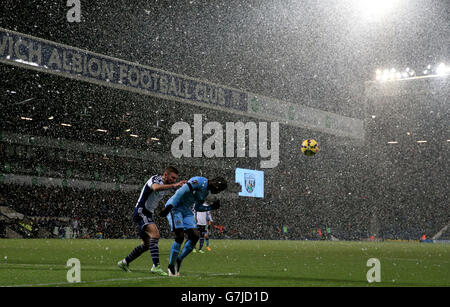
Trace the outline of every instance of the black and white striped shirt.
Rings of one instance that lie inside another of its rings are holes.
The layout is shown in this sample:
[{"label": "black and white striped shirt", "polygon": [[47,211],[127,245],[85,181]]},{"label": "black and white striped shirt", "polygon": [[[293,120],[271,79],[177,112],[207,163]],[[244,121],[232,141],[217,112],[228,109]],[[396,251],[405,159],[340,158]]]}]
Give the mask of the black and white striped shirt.
[{"label": "black and white striped shirt", "polygon": [[164,184],[163,180],[161,175],[154,175],[148,180],[142,189],[137,203],[135,207],[142,207],[144,208],[153,214],[155,209],[163,198],[165,196],[168,194],[173,193],[176,189],[171,189],[156,191],[153,190],[152,187],[153,184]]}]

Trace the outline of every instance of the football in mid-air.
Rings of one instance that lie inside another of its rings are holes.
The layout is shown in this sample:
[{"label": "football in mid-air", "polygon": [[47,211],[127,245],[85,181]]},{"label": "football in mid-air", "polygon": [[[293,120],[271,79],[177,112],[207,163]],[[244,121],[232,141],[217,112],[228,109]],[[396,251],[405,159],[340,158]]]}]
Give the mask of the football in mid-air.
[{"label": "football in mid-air", "polygon": [[301,151],[304,155],[309,156],[313,156],[318,152],[319,148],[317,141],[313,139],[307,139],[303,141],[301,147]]}]

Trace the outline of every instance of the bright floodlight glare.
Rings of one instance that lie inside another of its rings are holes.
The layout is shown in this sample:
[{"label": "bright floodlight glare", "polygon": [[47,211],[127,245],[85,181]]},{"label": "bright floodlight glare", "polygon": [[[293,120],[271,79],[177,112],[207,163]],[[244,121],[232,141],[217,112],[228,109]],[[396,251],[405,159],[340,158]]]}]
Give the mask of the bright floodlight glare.
[{"label": "bright floodlight glare", "polygon": [[381,74],[381,81],[385,81],[389,79],[390,78],[390,74],[389,70],[386,69],[383,72],[382,76]]},{"label": "bright floodlight glare", "polygon": [[378,21],[392,10],[397,4],[399,0],[352,0],[351,2],[353,6],[357,9],[359,14],[367,21]]},{"label": "bright floodlight glare", "polygon": [[436,69],[436,73],[439,75],[449,74],[450,72],[450,67],[446,66],[444,63],[440,63]]},{"label": "bright floodlight glare", "polygon": [[376,80],[381,80],[382,76],[382,71],[379,69],[377,69],[376,72]]},{"label": "bright floodlight glare", "polygon": [[392,69],[385,69],[382,71],[378,69],[376,72],[376,80],[381,81],[394,80],[403,78],[402,77],[402,73],[398,72],[395,68],[390,68]]}]

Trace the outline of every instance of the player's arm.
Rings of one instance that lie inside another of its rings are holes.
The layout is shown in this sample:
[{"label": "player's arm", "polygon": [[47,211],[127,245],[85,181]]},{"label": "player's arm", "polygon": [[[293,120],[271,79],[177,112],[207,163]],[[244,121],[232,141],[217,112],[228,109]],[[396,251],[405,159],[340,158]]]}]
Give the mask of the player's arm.
[{"label": "player's arm", "polygon": [[186,193],[191,193],[189,188],[187,184],[185,184],[180,188],[179,188],[171,198],[166,202],[165,207],[160,213],[160,216],[163,217],[167,216],[170,211],[174,208],[178,207],[181,202],[182,196]]},{"label": "player's arm", "polygon": [[207,221],[208,225],[212,225],[213,224],[213,220],[212,217],[211,212],[208,212],[207,215]]},{"label": "player's arm", "polygon": [[203,212],[206,211],[216,210],[220,208],[220,202],[219,200],[215,200],[211,205],[204,205],[204,202],[195,202],[194,209],[197,211]]},{"label": "player's arm", "polygon": [[188,181],[185,180],[183,180],[173,184],[163,184],[153,183],[151,186],[152,190],[154,191],[158,191],[172,189],[177,189],[181,187]]},{"label": "player's arm", "polygon": [[212,222],[208,222],[207,226],[206,227],[206,228],[209,232],[210,228],[211,230],[214,224]]},{"label": "player's arm", "polygon": [[211,212],[207,212],[207,216],[206,214],[207,220],[207,224],[206,229],[209,230],[213,225],[213,221],[212,217]]}]

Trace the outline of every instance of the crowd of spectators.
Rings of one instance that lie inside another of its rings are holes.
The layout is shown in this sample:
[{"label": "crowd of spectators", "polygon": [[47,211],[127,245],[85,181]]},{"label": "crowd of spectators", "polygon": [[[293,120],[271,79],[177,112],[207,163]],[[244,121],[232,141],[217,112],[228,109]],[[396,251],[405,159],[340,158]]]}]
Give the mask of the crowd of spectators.
[{"label": "crowd of spectators", "polygon": [[[214,227],[211,227],[211,237],[218,239],[271,239],[313,240],[337,238],[343,240],[367,240],[371,235],[372,212],[361,201],[345,197],[340,201],[326,199],[313,193],[307,193],[297,199],[275,199],[271,197],[260,199],[244,197],[234,198],[223,197],[221,209],[213,212]],[[24,215],[33,222],[34,234],[46,233],[54,237],[69,237],[62,232],[68,227],[73,231],[75,222],[78,228],[77,238],[138,238],[137,232],[131,216],[140,191],[116,191],[76,189],[69,187],[54,187],[0,184],[0,206],[6,206]],[[392,208],[388,209],[379,208],[378,237],[386,239],[418,239],[422,234],[432,235],[445,225],[444,217],[438,212],[424,216],[421,210],[412,213]],[[167,221],[156,215],[155,220],[159,227],[162,238],[172,238]],[[46,232],[37,232],[37,228]],[[296,194],[292,191],[291,196]]]},{"label": "crowd of spectators", "polygon": [[116,238],[124,236],[133,236],[133,225],[130,218],[130,212],[134,204],[131,199],[137,199],[135,193],[117,191],[85,190],[66,187],[55,188],[51,187],[2,184],[0,198],[1,206],[7,206],[16,211],[23,214],[34,221],[34,227],[43,228],[53,235],[56,227],[61,228],[72,227],[73,220],[78,219],[81,237],[94,238],[101,232],[103,238]]}]

